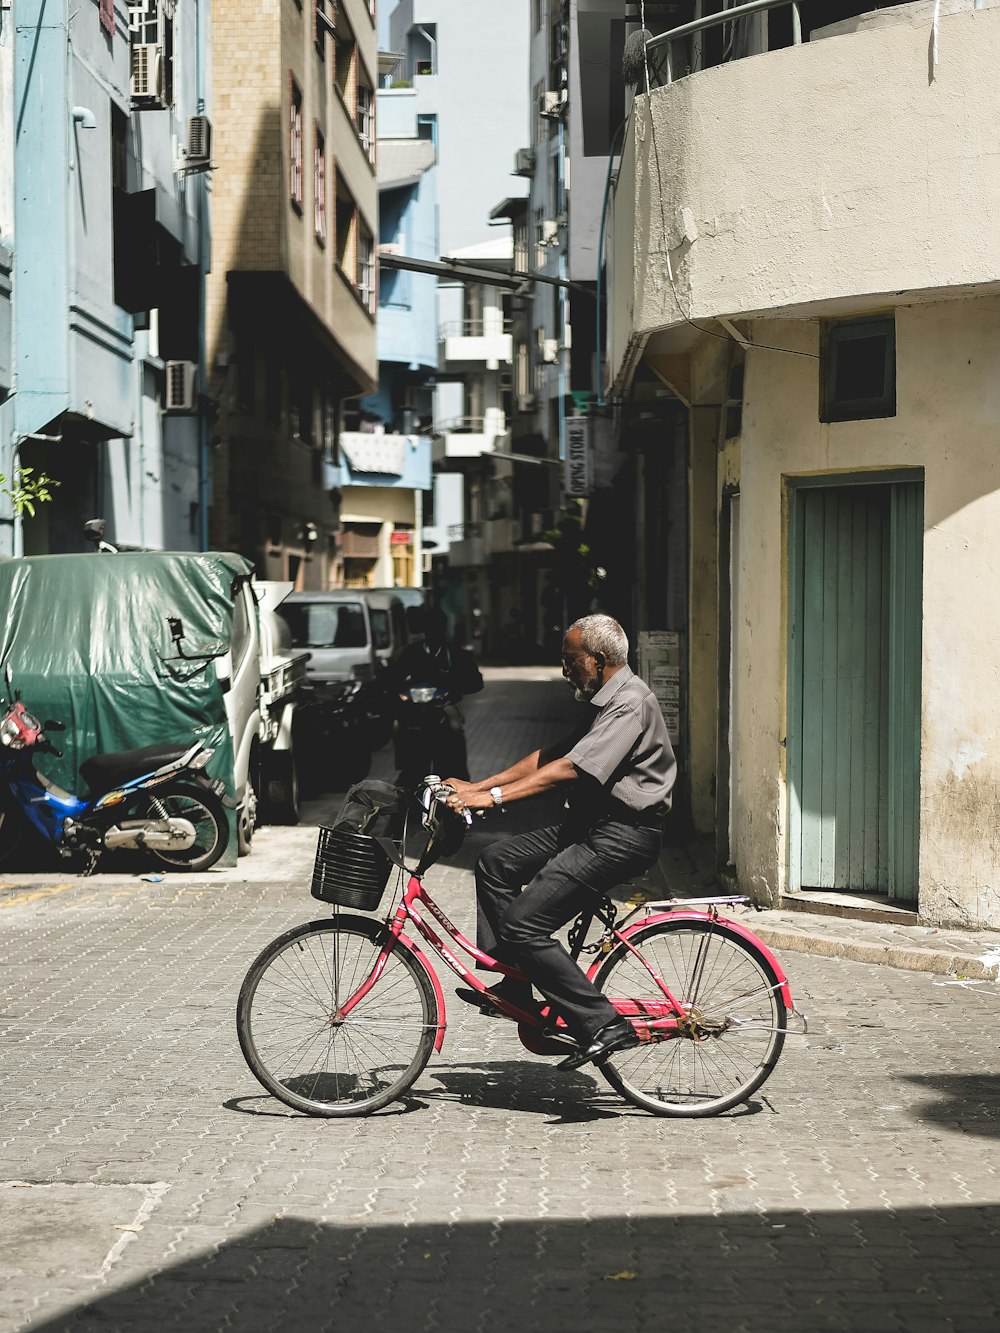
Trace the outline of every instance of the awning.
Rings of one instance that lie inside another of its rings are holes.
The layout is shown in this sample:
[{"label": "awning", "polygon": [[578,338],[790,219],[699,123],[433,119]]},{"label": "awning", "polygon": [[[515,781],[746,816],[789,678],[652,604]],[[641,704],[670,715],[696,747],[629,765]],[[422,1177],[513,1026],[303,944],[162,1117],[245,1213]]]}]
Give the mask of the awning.
[{"label": "awning", "polygon": [[392,189],[416,183],[424,172],[434,165],[436,160],[435,146],[430,139],[379,139],[377,169],[378,185],[380,190]]}]

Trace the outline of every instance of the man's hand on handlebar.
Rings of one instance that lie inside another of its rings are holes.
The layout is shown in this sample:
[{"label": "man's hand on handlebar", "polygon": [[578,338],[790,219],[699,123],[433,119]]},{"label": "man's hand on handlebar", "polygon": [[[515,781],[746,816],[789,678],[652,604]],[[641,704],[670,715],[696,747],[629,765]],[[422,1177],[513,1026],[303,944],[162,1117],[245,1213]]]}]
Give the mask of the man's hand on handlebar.
[{"label": "man's hand on handlebar", "polygon": [[443,784],[452,789],[452,794],[448,797],[446,802],[449,808],[459,813],[471,812],[482,815],[496,806],[490,793],[476,790],[471,782],[448,777]]}]

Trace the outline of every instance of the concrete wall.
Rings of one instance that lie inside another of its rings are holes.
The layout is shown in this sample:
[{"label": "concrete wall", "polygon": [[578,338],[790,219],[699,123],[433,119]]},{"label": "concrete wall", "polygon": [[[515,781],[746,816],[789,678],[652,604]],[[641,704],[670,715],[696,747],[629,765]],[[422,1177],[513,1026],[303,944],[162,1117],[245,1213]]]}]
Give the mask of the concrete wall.
[{"label": "concrete wall", "polygon": [[[630,134],[638,163],[636,178],[623,168],[616,195],[617,233],[635,235],[627,254],[616,257],[615,304],[635,303],[631,328],[641,333],[711,316],[750,314],[797,307],[805,315],[819,302],[830,313],[840,301],[858,310],[862,297],[877,305],[903,293],[933,298],[956,286],[998,288],[995,229],[974,222],[1000,214],[1000,131],[985,109],[995,104],[995,70],[1000,59],[1000,8],[968,9],[940,17],[939,61],[930,69],[930,20],[918,5],[918,23],[893,22],[741,60],[692,75],[638,100]],[[626,351],[616,310],[615,369],[620,367]]]},{"label": "concrete wall", "polygon": [[819,326],[816,321],[753,321],[753,340],[806,352],[806,357],[751,350],[747,359],[740,468],[741,540],[738,555],[742,600],[736,741],[735,859],[743,887],[772,900],[785,883],[787,804],[784,772],[787,554],[784,543],[783,478],[793,474],[922,467],[925,473],[925,512],[921,733],[920,912],[933,920],[1000,927],[1000,710],[997,703],[997,664],[1000,660],[1000,617],[996,613],[997,535],[1000,531],[1000,381],[996,374],[996,348],[1000,341],[1000,298],[897,306],[897,415],[889,419],[824,424],[817,421]]},{"label": "concrete wall", "polygon": [[[375,324],[336,263],[334,190],[335,170],[341,172],[373,237],[378,238],[375,170],[360,145],[350,113],[332,86],[333,45],[328,42],[325,62],[318,59],[312,37],[312,6],[279,5],[276,0],[226,0],[213,6],[212,51],[217,117],[213,155],[219,167],[213,181],[213,267],[208,302],[210,351],[222,350],[227,272],[286,272],[300,295],[373,384],[376,376]],[[288,111],[292,76],[303,93],[303,199],[301,211],[291,205],[289,185]],[[345,0],[342,8],[358,43],[359,59],[373,88],[378,84],[375,31],[364,0]],[[313,148],[317,123],[324,132],[327,158],[327,243],[320,246],[314,232]]]}]

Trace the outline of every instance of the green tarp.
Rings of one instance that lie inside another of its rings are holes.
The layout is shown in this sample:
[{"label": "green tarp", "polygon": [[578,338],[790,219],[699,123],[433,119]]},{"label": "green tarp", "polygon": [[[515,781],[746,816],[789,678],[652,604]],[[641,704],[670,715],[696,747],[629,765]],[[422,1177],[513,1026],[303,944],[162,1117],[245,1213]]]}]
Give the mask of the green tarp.
[{"label": "green tarp", "polygon": [[[234,795],[233,753],[215,660],[229,649],[235,583],[251,574],[252,563],[233,553],[134,553],[43,556],[0,561],[0,664],[10,666],[26,707],[39,718],[65,721],[67,732],[51,736],[64,757],[39,756],[39,768],[59,786],[84,797],[78,766],[90,756],[158,744],[188,745],[201,738],[216,750],[206,772],[225,781],[230,798]],[[180,617],[184,630],[183,653],[199,655],[193,661],[181,658],[171,635],[168,617]],[[235,865],[237,853],[234,813],[230,811],[230,841],[221,865]]]}]

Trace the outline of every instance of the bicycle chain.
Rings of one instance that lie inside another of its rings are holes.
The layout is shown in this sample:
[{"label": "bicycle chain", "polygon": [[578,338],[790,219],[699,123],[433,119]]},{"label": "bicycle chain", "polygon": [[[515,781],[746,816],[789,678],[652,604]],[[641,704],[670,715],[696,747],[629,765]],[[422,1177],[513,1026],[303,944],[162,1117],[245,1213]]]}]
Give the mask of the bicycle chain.
[{"label": "bicycle chain", "polygon": [[608,953],[613,945],[613,931],[618,912],[614,903],[607,901],[605,912],[600,915],[606,927],[597,941],[589,945],[584,945],[580,942],[593,917],[590,913],[580,914],[569,933],[567,941],[571,953],[587,954]]}]

